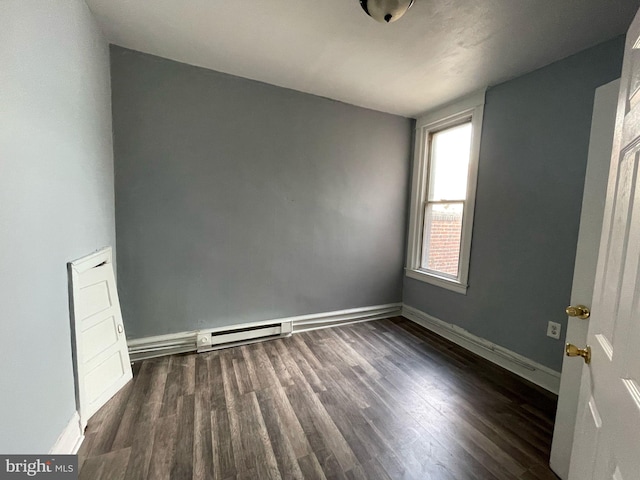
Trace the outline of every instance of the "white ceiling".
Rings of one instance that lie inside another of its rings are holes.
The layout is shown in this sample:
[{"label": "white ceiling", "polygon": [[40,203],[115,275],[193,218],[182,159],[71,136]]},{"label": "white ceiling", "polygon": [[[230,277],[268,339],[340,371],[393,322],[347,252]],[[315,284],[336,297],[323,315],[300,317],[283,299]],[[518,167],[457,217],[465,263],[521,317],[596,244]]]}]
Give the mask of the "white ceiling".
[{"label": "white ceiling", "polygon": [[469,93],[525,73],[625,32],[640,4],[640,0],[417,0],[406,16],[391,24],[378,24],[363,12],[357,0],[86,0],[111,43],[171,59],[387,112],[413,117]]}]

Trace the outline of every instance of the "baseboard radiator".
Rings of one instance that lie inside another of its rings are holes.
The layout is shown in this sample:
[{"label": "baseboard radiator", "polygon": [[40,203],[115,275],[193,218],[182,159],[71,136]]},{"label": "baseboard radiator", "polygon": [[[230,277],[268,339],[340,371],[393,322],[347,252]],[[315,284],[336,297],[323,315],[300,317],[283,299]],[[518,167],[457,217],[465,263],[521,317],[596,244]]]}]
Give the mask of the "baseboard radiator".
[{"label": "baseboard radiator", "polygon": [[129,340],[128,345],[129,355],[132,362],[146,359],[191,352],[196,351],[196,332],[186,332],[178,334],[172,334]]},{"label": "baseboard radiator", "polygon": [[220,328],[197,332],[197,352],[203,352],[261,341],[271,338],[278,338],[291,335],[293,329],[291,321],[278,321],[255,326],[241,327],[230,327]]},{"label": "baseboard radiator", "polygon": [[292,334],[322,328],[332,327],[360,322],[393,317],[401,314],[402,304],[398,303],[388,304],[317,313],[276,319],[272,319],[239,325],[212,328],[195,331],[187,331],[128,340],[128,344],[131,360],[136,361],[168,355],[192,352],[203,352],[241,345],[288,336]]}]

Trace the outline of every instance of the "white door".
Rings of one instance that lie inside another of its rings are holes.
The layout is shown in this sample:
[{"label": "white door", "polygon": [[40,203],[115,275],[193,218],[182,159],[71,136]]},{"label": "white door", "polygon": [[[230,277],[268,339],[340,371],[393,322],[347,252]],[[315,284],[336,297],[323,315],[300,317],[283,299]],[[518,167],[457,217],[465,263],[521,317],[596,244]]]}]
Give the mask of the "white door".
[{"label": "white door", "polygon": [[[640,349],[640,222],[640,184],[638,177],[640,145],[640,15],[637,14],[627,36],[607,194],[588,339],[591,350],[591,363],[583,368],[578,410],[569,478],[577,480],[627,480],[640,478]],[[575,357],[576,363],[583,360],[579,357]]]},{"label": "white door", "polygon": [[[604,210],[615,123],[617,100],[621,81],[616,80],[596,89],[595,94],[585,181],[571,297],[571,305],[584,305],[591,309]],[[550,460],[551,469],[563,480],[568,478],[581,379],[582,365],[573,358],[565,357],[563,364],[558,403]],[[586,345],[589,320],[569,316],[566,333],[566,341],[578,345]]]},{"label": "white door", "polygon": [[89,418],[132,378],[132,373],[113,270],[111,248],[106,248],[100,251],[69,264],[72,289],[71,301],[76,385],[80,418],[83,430]]}]

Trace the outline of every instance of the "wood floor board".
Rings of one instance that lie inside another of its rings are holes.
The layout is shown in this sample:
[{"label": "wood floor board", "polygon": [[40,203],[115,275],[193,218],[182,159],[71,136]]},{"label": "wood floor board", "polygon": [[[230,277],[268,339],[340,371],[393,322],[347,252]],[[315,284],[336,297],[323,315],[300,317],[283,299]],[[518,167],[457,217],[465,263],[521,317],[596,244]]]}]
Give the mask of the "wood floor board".
[{"label": "wood floor board", "polygon": [[305,480],[328,480],[321,466],[316,457],[314,453],[310,453],[310,454],[304,457],[299,458],[298,461],[299,466]]},{"label": "wood floor board", "polygon": [[248,470],[244,462],[243,443],[241,435],[240,422],[240,412],[241,406],[239,403],[240,392],[233,367],[233,360],[229,352],[224,352],[220,357],[225,395],[226,410],[228,425],[228,431],[224,433],[229,435],[230,442],[233,455],[235,471],[237,475]]},{"label": "wood floor board", "polygon": [[[97,455],[111,451],[118,429],[122,416],[122,412],[128,402],[135,385],[140,376],[136,377],[122,389],[93,416],[85,431],[85,435],[94,437],[91,446],[92,455]],[[84,448],[82,448],[78,455],[82,458]],[[81,447],[86,447],[84,443]]]},{"label": "wood floor board", "polygon": [[[427,453],[438,467],[446,465],[449,470],[447,473],[454,478],[469,478],[472,471],[476,478],[484,478],[484,467],[478,462],[457,442],[453,442],[445,435],[438,435],[433,432],[433,428],[425,427],[403,407],[399,401],[399,397],[393,395],[382,385],[378,381],[367,378],[366,383],[372,394],[378,397],[381,401],[363,411],[368,420],[389,438],[388,445],[392,448],[397,445],[398,452],[409,455],[409,458],[423,458]],[[435,473],[429,471],[430,476]]]},{"label": "wood floor board", "polygon": [[[251,352],[257,349],[255,347],[251,348],[248,346],[243,346],[239,347],[242,355],[251,386],[251,391],[261,390],[262,386],[254,361],[254,359],[251,354]],[[266,372],[260,372],[263,377]]]},{"label": "wood floor board", "polygon": [[[176,436],[176,445],[173,462],[171,469],[171,478],[182,478],[189,479],[193,478],[193,451],[194,429],[194,413],[195,403],[193,394],[187,394],[180,397],[178,403],[178,424]],[[186,372],[190,371],[187,367]]]},{"label": "wood floor board", "polygon": [[[256,465],[254,460],[258,457],[267,462],[268,471],[271,472],[273,468],[277,469],[276,462],[269,438],[254,391],[242,396],[239,401],[240,407],[239,413],[240,431],[242,440],[244,461],[247,469],[260,469],[262,465]],[[274,475],[269,473],[270,477]]]},{"label": "wood floor board", "polygon": [[116,450],[101,455],[88,458],[84,464],[82,469],[79,474],[79,480],[127,480],[125,475],[129,461],[131,452],[131,448],[125,448]]},{"label": "wood floor board", "polygon": [[[282,426],[285,433],[293,448],[296,458],[301,458],[313,452],[305,433],[284,389],[276,386],[258,393],[258,398],[263,400],[262,404],[268,402],[273,414],[277,414],[277,420]],[[265,408],[260,407],[264,413]]]},{"label": "wood floor board", "polygon": [[182,372],[182,392],[187,395],[194,394],[195,392],[195,367],[196,355],[181,355],[176,357],[181,360],[180,365]]},{"label": "wood floor board", "polygon": [[325,384],[331,385],[332,390],[341,398],[343,405],[356,409],[364,409],[370,406],[371,399],[369,393],[365,390],[354,388],[353,381],[353,373],[351,369],[347,367],[331,365],[318,371]]},{"label": "wood floor board", "polygon": [[242,356],[237,356],[231,359],[234,374],[240,395],[245,394],[254,390],[254,383],[253,383],[249,373],[249,367],[244,357]]},{"label": "wood floor board", "polygon": [[358,421],[359,413],[355,412],[341,406],[342,400],[339,400],[334,391],[330,389],[320,393],[319,397],[325,408],[356,458],[359,463],[369,461],[375,453],[375,445],[372,445],[370,439],[363,440],[356,432],[353,423]]},{"label": "wood floor board", "polygon": [[269,359],[278,379],[279,384],[282,386],[289,386],[294,384],[294,380],[292,374],[287,367],[284,361],[280,355],[277,346],[280,342],[272,341],[268,341],[263,344],[264,349]]},{"label": "wood floor board", "polygon": [[[360,346],[357,341],[348,335],[348,331],[341,331],[341,329],[331,329],[329,334],[333,334],[337,345],[342,345],[347,356],[351,357],[354,364],[365,370],[367,373],[373,377],[377,377],[379,374],[362,354],[352,345]],[[346,340],[345,337],[349,338],[350,342]]]},{"label": "wood floor board", "polygon": [[265,389],[256,394],[260,410],[273,452],[280,472],[288,472],[289,477],[295,479],[304,479],[298,463],[298,457],[289,437],[287,428],[280,415],[269,390]]},{"label": "wood floor board", "polygon": [[527,468],[513,460],[509,455],[479,432],[472,428],[467,424],[459,420],[455,412],[450,412],[446,415],[431,405],[421,396],[415,392],[409,392],[399,389],[388,379],[379,381],[382,388],[388,391],[399,407],[405,409],[411,416],[416,418],[419,424],[438,439],[442,439],[447,445],[457,445],[474,458],[497,478],[506,479],[522,474]]},{"label": "wood floor board", "polygon": [[[341,467],[333,452],[326,450],[319,450],[316,454],[321,467],[327,479],[343,480],[347,480],[347,476],[343,467]],[[356,466],[355,462],[351,467]]]},{"label": "wood floor board", "polygon": [[195,383],[198,387],[195,389],[194,400],[194,427],[193,480],[214,480],[214,460],[211,430],[211,394],[210,389],[212,384],[209,373],[209,362],[207,356],[200,355],[196,357],[195,372]]},{"label": "wood floor board", "polygon": [[422,425],[435,431],[438,437],[442,436],[461,443],[468,450],[472,451],[486,462],[493,464],[493,459],[500,459],[499,464],[508,469],[512,474],[519,475],[526,469],[527,462],[521,464],[509,454],[504,451],[502,447],[510,445],[503,442],[495,443],[499,438],[488,439],[484,432],[477,429],[459,415],[460,410],[441,403],[434,405],[429,401],[433,391],[423,388],[410,377],[405,377],[404,372],[396,371],[393,374],[379,381],[383,388],[390,392],[398,404],[409,411]]},{"label": "wood floor board", "polygon": [[[180,366],[180,355],[169,356],[169,361],[167,377],[165,384],[165,391],[163,397],[160,415],[164,417],[178,414],[178,400],[181,395],[185,394],[182,387],[183,381],[181,377],[183,372]],[[140,363],[145,363],[144,361]]]},{"label": "wood floor board", "polygon": [[320,380],[316,372],[309,363],[307,359],[293,338],[287,338],[282,341],[282,343],[289,353],[290,362],[295,362],[303,376],[306,383],[308,383],[315,392],[320,392],[326,390],[326,388]]},{"label": "wood floor board", "polygon": [[176,446],[176,439],[178,424],[178,415],[173,415],[166,417],[162,417],[157,420],[153,439],[148,439],[153,443],[152,452],[147,475],[147,480],[167,480],[170,478],[171,468],[174,461]]},{"label": "wood floor board", "polygon": [[361,465],[347,473],[348,478],[352,479],[377,480],[392,480],[387,471],[383,468],[378,460],[375,458]]},{"label": "wood floor board", "polygon": [[280,384],[278,375],[268,356],[263,343],[257,343],[250,349],[248,349],[248,353],[252,359],[253,362],[258,373],[258,386],[257,390],[263,389],[267,389]]},{"label": "wood floor board", "polygon": [[[226,407],[223,376],[219,350],[218,351],[199,354],[207,361],[209,378],[209,382],[207,389],[210,395],[210,407],[212,410],[219,409],[225,409]],[[199,383],[197,388],[200,388]]]},{"label": "wood floor board", "polygon": [[184,354],[141,361],[133,365],[134,379],[90,419],[79,454],[80,479],[141,480],[345,479],[352,480],[557,480],[548,463],[557,397],[403,318],[395,318],[298,333],[290,337],[198,354]]},{"label": "wood floor board", "polygon": [[330,365],[339,365],[345,363],[341,357],[338,354],[335,349],[330,346],[327,341],[327,334],[322,330],[316,330],[314,331],[303,332],[296,335],[301,337],[323,366]]},{"label": "wood floor board", "polygon": [[153,380],[156,362],[149,362],[141,366],[134,384],[133,389],[127,400],[126,406],[122,410],[115,434],[115,437],[111,446],[111,450],[117,450],[131,446],[133,440],[136,424],[140,417],[144,406],[144,401],[146,394]]},{"label": "wood floor board", "polygon": [[[77,453],[78,457],[78,472],[82,469],[83,465],[87,458],[88,454],[92,454],[93,457],[99,455],[98,450],[94,450],[93,447],[98,432],[89,433],[85,432],[85,437]],[[101,453],[106,453],[105,451]]]},{"label": "wood floor board", "polygon": [[314,352],[309,348],[309,344],[302,335],[295,335],[291,337],[291,340],[304,358],[310,367],[314,370],[322,369],[323,365],[318,359]]},{"label": "wood floor board", "polygon": [[219,409],[211,412],[211,426],[212,452],[215,478],[227,478],[235,476],[237,472],[235,457],[233,450],[233,442],[237,443],[232,435],[231,430],[228,413],[227,409]]},{"label": "wood floor board", "polygon": [[150,373],[149,383],[142,400],[142,407],[138,411],[137,417],[133,423],[132,429],[131,454],[125,475],[125,478],[133,480],[146,480],[152,455],[153,442],[149,440],[154,438],[157,421],[162,404],[169,363],[168,358],[164,357],[150,362],[154,367]]},{"label": "wood floor board", "polygon": [[289,386],[300,384],[308,384],[307,380],[301,368],[293,358],[286,342],[287,339],[270,342],[274,345],[275,352],[282,362],[288,373],[291,379]]},{"label": "wood floor board", "polygon": [[314,393],[310,385],[301,384],[287,387],[285,389],[294,410],[301,422],[302,427],[308,437],[314,438],[323,446],[318,449],[312,445],[318,461],[322,460],[316,450],[326,450],[333,453],[334,457],[345,471],[350,469],[357,461],[351,449],[318,397]]}]

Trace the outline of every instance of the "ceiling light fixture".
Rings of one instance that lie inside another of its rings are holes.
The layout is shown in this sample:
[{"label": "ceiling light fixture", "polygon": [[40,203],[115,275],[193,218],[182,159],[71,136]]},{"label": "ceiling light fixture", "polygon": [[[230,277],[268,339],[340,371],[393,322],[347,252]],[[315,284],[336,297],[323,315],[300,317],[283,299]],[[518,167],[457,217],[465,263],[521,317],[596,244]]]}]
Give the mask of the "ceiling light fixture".
[{"label": "ceiling light fixture", "polygon": [[361,8],[371,17],[377,21],[383,23],[390,23],[395,21],[404,15],[414,2],[414,0],[360,0]]}]

